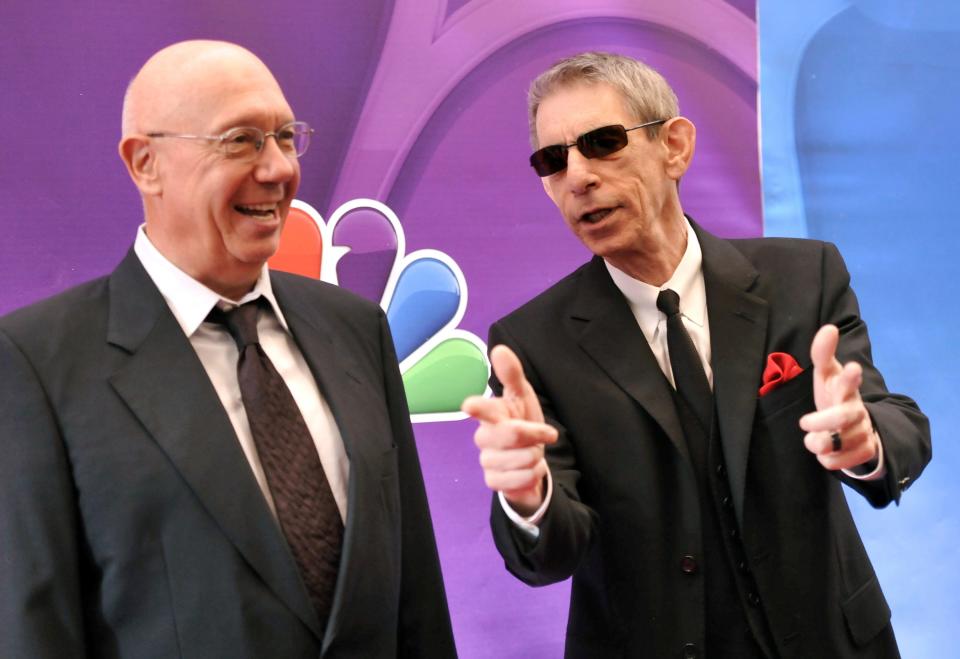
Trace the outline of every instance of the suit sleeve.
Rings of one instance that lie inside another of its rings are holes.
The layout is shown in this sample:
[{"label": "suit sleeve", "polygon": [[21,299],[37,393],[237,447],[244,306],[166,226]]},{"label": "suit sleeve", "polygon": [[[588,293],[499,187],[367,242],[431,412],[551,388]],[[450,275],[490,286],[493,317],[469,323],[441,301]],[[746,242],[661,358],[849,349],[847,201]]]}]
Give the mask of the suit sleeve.
[{"label": "suit sleeve", "polygon": [[0,332],[0,500],[0,656],[38,658],[85,657],[77,545],[78,525],[75,499],[66,452],[54,415],[41,384],[27,359],[4,332]]},{"label": "suit sleeve", "polygon": [[871,347],[866,325],[860,317],[858,303],[850,285],[850,277],[842,258],[834,245],[827,243],[825,247],[822,261],[824,289],[821,314],[822,323],[834,323],[840,329],[840,342],[836,356],[840,362],[857,361],[863,368],[862,397],[883,445],[886,474],[884,478],[874,481],[863,481],[841,475],[842,480],[865,497],[875,507],[884,507],[892,501],[899,503],[900,495],[921,473],[931,458],[931,440],[929,422],[914,401],[905,396],[889,392],[882,376],[873,364]]},{"label": "suit sleeve", "polygon": [[[539,524],[539,538],[532,540],[513,524],[505,514],[495,493],[491,511],[491,526],[495,543],[509,571],[522,581],[533,586],[547,585],[569,578],[577,568],[590,547],[597,529],[597,514],[581,501],[577,489],[580,474],[577,468],[574,448],[568,432],[556,415],[533,366],[528,360],[522,347],[501,322],[491,326],[488,343],[490,347],[502,344],[511,348],[521,360],[526,378],[537,393],[546,421],[558,430],[558,441],[546,449],[546,457],[553,481],[553,494],[546,512]],[[502,395],[502,384],[491,374],[490,386],[496,396]]]},{"label": "suit sleeve", "polygon": [[457,657],[430,513],[401,377],[390,331],[385,315],[380,311],[380,335],[385,387],[394,442],[397,448],[401,519],[401,544],[400,608],[397,645],[399,657],[435,657],[439,659]]}]

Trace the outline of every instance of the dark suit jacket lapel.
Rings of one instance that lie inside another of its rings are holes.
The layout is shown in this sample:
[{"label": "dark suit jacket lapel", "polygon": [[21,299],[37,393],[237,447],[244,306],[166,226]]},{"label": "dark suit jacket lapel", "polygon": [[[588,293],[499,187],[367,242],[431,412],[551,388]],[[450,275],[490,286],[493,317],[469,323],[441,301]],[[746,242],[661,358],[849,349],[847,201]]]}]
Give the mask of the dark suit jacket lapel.
[{"label": "dark suit jacket lapel", "polygon": [[333,310],[310,306],[313,297],[297,296],[287,280],[274,275],[271,280],[273,290],[292,334],[307,362],[322,394],[330,407],[341,435],[350,464],[347,515],[338,579],[324,643],[325,649],[335,639],[345,615],[363,615],[362,611],[344,612],[345,603],[350,601],[354,582],[362,577],[363,566],[353,557],[359,551],[357,543],[371,542],[378,529],[360,528],[360,523],[369,516],[363,512],[364,506],[379,505],[378,501],[361,500],[358,492],[379,492],[381,457],[376,452],[377,443],[363,440],[372,433],[383,433],[383,429],[373,426],[363,402],[369,399],[369,383],[364,383],[359,375],[361,371],[346,351],[337,349],[336,338],[351,330],[336,326],[337,321],[332,318]]},{"label": "dark suit jacket lapel", "polygon": [[752,265],[730,244],[707,233],[695,226],[703,254],[703,271],[706,289],[715,395],[722,444],[738,521],[743,523],[743,501],[749,448],[764,356],[768,307],[765,301],[749,292],[758,275]]},{"label": "dark suit jacket lapel", "polygon": [[132,250],[111,277],[108,342],[130,353],[129,361],[110,378],[111,384],[159,445],[216,522],[257,573],[320,639],[324,635],[301,580],[295,563],[251,471],[227,415],[198,357],[163,299]]},{"label": "dark suit jacket lapel", "polygon": [[581,272],[580,285],[570,314],[574,324],[582,324],[583,328],[578,340],[580,345],[614,381],[641,405],[661,427],[679,452],[689,461],[689,456],[668,382],[661,370],[623,295],[612,281],[601,258],[595,257]]}]

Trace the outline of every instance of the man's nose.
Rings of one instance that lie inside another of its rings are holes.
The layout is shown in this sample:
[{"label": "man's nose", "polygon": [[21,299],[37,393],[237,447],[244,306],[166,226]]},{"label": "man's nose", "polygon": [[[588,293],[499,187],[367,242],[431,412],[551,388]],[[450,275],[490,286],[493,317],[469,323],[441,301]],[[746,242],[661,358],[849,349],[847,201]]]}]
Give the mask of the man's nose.
[{"label": "man's nose", "polygon": [[264,137],[264,143],[258,157],[256,172],[256,178],[261,181],[268,182],[284,182],[290,180],[294,175],[299,164],[294,157],[290,156],[281,149],[274,134]]},{"label": "man's nose", "polygon": [[568,148],[566,174],[567,182],[571,189],[576,194],[581,194],[594,187],[598,184],[599,180],[595,170],[595,161],[589,159],[582,155],[576,147]]}]

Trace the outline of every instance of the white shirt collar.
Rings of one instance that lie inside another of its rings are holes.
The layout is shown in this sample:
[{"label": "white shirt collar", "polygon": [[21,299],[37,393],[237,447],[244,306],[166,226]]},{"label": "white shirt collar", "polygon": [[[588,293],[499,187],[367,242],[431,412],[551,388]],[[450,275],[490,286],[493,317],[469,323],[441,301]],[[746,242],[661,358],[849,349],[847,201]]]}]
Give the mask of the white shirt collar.
[{"label": "white shirt collar", "polygon": [[605,261],[604,262],[613,281],[627,300],[648,342],[653,342],[659,322],[663,316],[656,306],[656,300],[661,289],[672,289],[680,296],[680,308],[682,315],[699,327],[704,327],[706,312],[706,301],[705,288],[702,273],[702,252],[696,235],[688,221],[684,219],[687,229],[687,245],[680,262],[671,277],[660,287],[653,286],[632,277]]},{"label": "white shirt collar", "polygon": [[145,233],[145,225],[141,225],[138,229],[134,247],[135,253],[150,277],[161,293],[187,337],[191,336],[199,327],[214,306],[233,307],[263,297],[268,300],[276,317],[283,328],[290,332],[272,290],[268,269],[265,263],[253,289],[238,301],[228,299],[220,295],[181,270],[162,254],[151,242]]}]

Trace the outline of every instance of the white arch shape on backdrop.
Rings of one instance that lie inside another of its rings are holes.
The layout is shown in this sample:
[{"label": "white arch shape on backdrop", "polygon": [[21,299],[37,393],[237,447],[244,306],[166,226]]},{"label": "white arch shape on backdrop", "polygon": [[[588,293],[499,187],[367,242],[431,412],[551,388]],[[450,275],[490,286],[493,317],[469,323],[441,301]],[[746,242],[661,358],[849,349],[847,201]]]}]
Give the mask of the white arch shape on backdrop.
[{"label": "white arch shape on backdrop", "polygon": [[752,81],[757,81],[756,23],[724,0],[671,0],[664,2],[640,2],[636,0],[597,0],[587,3],[582,0],[473,0],[446,18],[446,0],[396,0],[380,59],[331,197],[334,202],[361,197],[387,199],[407,155],[423,129],[440,104],[463,79],[497,51],[525,35],[549,26],[580,19],[617,18],[659,25],[686,35],[722,56]]}]

